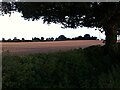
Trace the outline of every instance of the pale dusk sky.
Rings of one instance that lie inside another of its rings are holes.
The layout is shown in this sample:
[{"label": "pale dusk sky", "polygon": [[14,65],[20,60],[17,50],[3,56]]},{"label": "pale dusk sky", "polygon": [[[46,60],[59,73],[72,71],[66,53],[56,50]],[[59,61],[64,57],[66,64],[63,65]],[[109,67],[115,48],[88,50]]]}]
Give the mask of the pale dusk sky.
[{"label": "pale dusk sky", "polygon": [[60,23],[59,25],[57,24],[51,24],[49,25],[45,23],[44,25],[42,20],[34,21],[23,20],[25,19],[20,16],[23,15],[17,12],[16,12],[12,14],[11,14],[10,18],[8,14],[4,16],[0,16],[0,25],[1,29],[0,30],[0,41],[3,38],[7,39],[11,38],[12,40],[15,36],[16,37],[19,39],[24,38],[31,41],[32,37],[36,37],[40,38],[42,37],[46,38],[53,37],[55,38],[59,36],[60,35],[65,35],[67,37],[71,38],[76,37],[82,35],[80,36],[84,36],[86,34],[90,34],[91,36],[95,36],[99,39],[105,39],[105,37],[104,33],[100,33],[97,29],[96,31],[95,28],[85,28],[87,27],[74,29],[69,28],[65,29],[62,29]]}]

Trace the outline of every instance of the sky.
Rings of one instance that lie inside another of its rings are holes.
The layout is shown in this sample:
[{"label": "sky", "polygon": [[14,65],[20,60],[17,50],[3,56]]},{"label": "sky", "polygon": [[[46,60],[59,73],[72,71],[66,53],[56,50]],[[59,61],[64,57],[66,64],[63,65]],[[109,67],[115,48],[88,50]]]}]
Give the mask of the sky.
[{"label": "sky", "polygon": [[13,39],[15,37],[17,37],[19,39],[24,38],[28,40],[30,40],[34,37],[42,38],[41,37],[47,38],[52,37],[56,38],[61,35],[65,35],[66,37],[71,38],[79,36],[84,36],[86,34],[90,34],[91,36],[95,36],[99,39],[105,39],[105,37],[104,33],[100,33],[97,29],[96,31],[95,28],[86,28],[86,27],[74,29],[69,28],[65,29],[61,28],[61,25],[59,24],[53,24],[53,23],[49,25],[45,23],[44,25],[42,20],[34,21],[23,20],[25,19],[21,17],[22,15],[21,13],[15,12],[9,16],[8,14],[3,16],[0,16],[0,40],[2,40],[2,38],[5,38],[6,40],[10,38]]}]

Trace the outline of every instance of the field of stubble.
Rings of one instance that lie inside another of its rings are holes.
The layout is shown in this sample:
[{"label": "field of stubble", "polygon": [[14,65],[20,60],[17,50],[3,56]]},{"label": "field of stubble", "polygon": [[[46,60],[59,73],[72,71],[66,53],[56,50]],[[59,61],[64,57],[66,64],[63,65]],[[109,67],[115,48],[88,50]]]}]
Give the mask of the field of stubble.
[{"label": "field of stubble", "polygon": [[75,40],[77,41],[73,40],[75,41],[60,41],[44,42],[3,42],[2,45],[2,50],[4,51],[8,51],[12,54],[23,55],[37,53],[45,53],[52,52],[61,51],[65,51],[78,48],[83,48],[94,45],[103,45],[102,41],[96,40]]}]

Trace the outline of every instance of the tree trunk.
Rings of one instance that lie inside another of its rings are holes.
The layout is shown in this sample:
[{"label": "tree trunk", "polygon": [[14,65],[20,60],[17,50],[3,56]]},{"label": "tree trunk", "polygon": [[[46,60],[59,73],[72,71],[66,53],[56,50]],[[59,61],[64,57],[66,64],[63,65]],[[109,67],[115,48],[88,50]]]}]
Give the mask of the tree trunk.
[{"label": "tree trunk", "polygon": [[104,27],[106,38],[105,47],[105,51],[108,53],[115,53],[117,50],[117,42],[116,44],[117,40],[117,29],[116,25],[110,25],[106,27]]}]

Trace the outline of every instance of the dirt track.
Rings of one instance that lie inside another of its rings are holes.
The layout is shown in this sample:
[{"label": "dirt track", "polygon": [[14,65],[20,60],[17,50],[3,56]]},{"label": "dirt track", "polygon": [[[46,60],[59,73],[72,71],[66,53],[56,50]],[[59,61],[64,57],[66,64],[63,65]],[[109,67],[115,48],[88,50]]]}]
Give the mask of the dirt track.
[{"label": "dirt track", "polygon": [[102,41],[96,40],[77,40],[75,41],[61,41],[45,42],[3,42],[2,45],[2,50],[5,50],[3,51],[9,50],[9,51],[11,54],[22,55],[36,53],[41,53],[46,52],[44,53],[51,52],[60,51],[64,51],[77,48],[83,48],[94,45],[103,45]]}]

